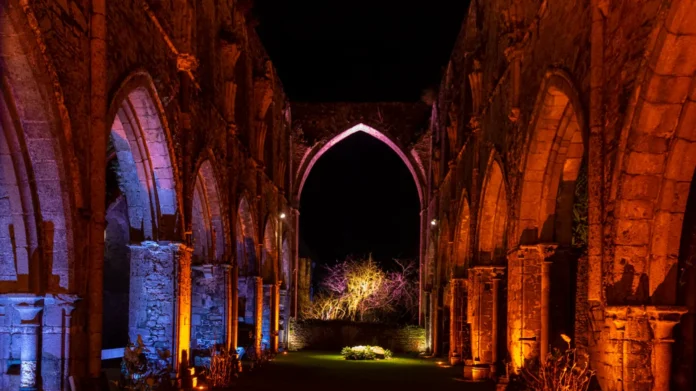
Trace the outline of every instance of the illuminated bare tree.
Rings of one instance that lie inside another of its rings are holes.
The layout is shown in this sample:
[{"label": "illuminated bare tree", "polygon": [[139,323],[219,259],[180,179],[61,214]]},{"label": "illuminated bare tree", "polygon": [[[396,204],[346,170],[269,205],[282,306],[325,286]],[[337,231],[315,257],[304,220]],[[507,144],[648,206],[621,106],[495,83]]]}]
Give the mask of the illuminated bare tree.
[{"label": "illuminated bare tree", "polygon": [[327,275],[322,284],[325,293],[319,294],[305,313],[305,318],[324,319],[345,319],[365,321],[375,321],[382,320],[386,317],[407,317],[413,320],[417,306],[418,283],[417,278],[418,272],[416,263],[411,261],[401,261],[395,260],[396,270],[387,272],[383,270],[370,258],[359,260],[350,259],[332,266],[326,266]]}]

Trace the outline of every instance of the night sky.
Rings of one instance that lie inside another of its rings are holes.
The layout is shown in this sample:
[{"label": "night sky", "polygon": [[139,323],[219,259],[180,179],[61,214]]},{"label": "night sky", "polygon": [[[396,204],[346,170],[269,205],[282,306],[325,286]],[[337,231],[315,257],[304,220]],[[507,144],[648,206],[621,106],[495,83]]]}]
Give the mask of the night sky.
[{"label": "night sky", "polygon": [[254,13],[260,22],[256,29],[278,72],[286,93],[292,101],[418,101],[423,89],[438,85],[468,8],[468,0],[395,1],[391,0],[256,0]]},{"label": "night sky", "polygon": [[371,253],[376,261],[388,263],[392,258],[407,259],[417,259],[419,242],[419,199],[413,178],[403,162],[386,144],[361,131],[350,136],[326,152],[317,162],[308,177],[301,195],[300,212],[300,237],[309,253],[316,262],[327,263],[344,259],[347,255],[364,256]]},{"label": "night sky", "polygon": [[[438,85],[466,13],[468,1],[435,0],[426,2],[371,0],[334,1],[330,0],[256,0],[254,14],[259,23],[256,29],[276,68],[290,101],[335,102],[418,101],[424,90]],[[388,146],[366,134],[357,133],[338,144],[319,159],[311,171],[301,196],[300,225],[301,255],[310,256],[321,264],[343,259],[348,255],[362,256],[371,253],[376,260],[384,262],[394,258],[417,258],[419,242],[419,201],[414,181],[405,165]]]}]

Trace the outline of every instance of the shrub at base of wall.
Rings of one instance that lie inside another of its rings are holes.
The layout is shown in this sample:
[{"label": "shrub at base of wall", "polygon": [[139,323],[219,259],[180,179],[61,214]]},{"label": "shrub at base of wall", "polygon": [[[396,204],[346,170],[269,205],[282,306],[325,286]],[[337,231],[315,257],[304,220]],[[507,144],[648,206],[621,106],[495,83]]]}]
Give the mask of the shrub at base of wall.
[{"label": "shrub at base of wall", "polygon": [[346,346],[369,345],[383,347],[397,353],[419,353],[425,351],[425,329],[417,326],[403,326],[373,323],[364,323],[344,321],[305,320],[297,322],[291,322],[290,329],[289,350],[328,350],[339,351]]}]

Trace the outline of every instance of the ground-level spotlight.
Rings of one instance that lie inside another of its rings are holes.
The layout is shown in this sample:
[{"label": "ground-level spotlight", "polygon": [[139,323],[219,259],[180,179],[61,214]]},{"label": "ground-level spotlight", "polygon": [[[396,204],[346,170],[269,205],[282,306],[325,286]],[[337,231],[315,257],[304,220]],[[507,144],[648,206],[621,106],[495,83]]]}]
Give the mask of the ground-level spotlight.
[{"label": "ground-level spotlight", "polygon": [[286,214],[284,213],[280,213],[279,217],[281,218],[279,219],[284,219],[286,218]]},{"label": "ground-level spotlight", "polygon": [[430,224],[433,226],[436,226],[437,224],[437,219],[432,219],[434,220],[431,220]]}]

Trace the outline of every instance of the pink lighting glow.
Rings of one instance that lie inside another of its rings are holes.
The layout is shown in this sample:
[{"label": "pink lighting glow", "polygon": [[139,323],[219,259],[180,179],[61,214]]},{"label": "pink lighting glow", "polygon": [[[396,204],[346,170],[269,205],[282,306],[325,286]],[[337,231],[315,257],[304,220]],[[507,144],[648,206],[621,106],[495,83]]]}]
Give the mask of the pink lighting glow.
[{"label": "pink lighting glow", "polygon": [[[312,168],[323,154],[344,139],[357,132],[362,131],[383,142],[393,150],[402,160],[412,175],[417,188],[419,199],[422,205],[423,201],[422,182],[420,178],[424,177],[423,170],[417,171],[413,163],[404,151],[387,136],[379,131],[367,125],[360,123],[346,130],[327,142],[317,151],[313,153],[316,147],[309,150],[304,156],[300,165],[300,170],[297,177],[300,178],[297,196],[301,196],[302,190],[306,180]],[[310,158],[309,162],[306,161]]]}]

